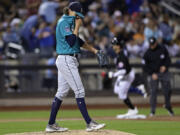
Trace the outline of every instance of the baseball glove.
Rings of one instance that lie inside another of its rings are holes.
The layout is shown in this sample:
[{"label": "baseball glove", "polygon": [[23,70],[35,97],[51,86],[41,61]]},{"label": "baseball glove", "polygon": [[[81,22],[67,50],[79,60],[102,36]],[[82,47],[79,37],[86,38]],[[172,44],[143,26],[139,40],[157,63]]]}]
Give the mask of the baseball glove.
[{"label": "baseball glove", "polygon": [[96,55],[97,55],[98,65],[99,63],[100,67],[108,67],[109,63],[109,60],[107,55],[101,50],[99,51],[98,51]]}]

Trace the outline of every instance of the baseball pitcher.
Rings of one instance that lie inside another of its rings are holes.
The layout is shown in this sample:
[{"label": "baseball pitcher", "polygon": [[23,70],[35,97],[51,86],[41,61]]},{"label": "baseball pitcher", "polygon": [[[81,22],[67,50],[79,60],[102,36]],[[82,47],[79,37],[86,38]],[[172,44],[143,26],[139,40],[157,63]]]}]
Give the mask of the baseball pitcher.
[{"label": "baseball pitcher", "polygon": [[78,37],[79,28],[82,24],[83,15],[82,12],[82,7],[80,3],[78,2],[71,2],[68,7],[64,9],[64,14],[59,20],[57,24],[56,31],[56,41],[57,39],[56,50],[58,56],[56,60],[56,64],[58,71],[58,88],[54,100],[52,104],[51,112],[48,124],[46,128],[46,132],[58,132],[67,131],[68,129],[69,128],[60,127],[56,122],[56,116],[63,100],[66,96],[71,88],[73,91],[75,95],[76,101],[80,111],[87,125],[86,131],[95,131],[104,127],[105,125],[104,123],[100,124],[92,120],[92,119],[89,115],[86,107],[85,98],[85,91],[79,73],[78,67],[79,63],[78,64],[77,56],[80,52],[80,47],[82,47],[92,52],[97,55],[97,56],[100,66],[106,66],[108,62],[107,63],[107,58],[105,54],[101,51],[99,51],[94,48],[86,43]]}]

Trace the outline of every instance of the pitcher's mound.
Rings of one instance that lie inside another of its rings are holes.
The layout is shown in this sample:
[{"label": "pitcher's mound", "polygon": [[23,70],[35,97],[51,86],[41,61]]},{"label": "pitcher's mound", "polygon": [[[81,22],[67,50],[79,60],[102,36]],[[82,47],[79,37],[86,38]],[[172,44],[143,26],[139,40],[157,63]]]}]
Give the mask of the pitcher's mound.
[{"label": "pitcher's mound", "polygon": [[72,131],[62,132],[56,133],[58,132],[53,133],[39,132],[29,132],[23,133],[9,134],[6,135],[59,135],[61,134],[62,135],[136,135],[134,134],[123,132],[112,130],[101,130],[94,132],[96,131],[92,132],[87,132],[83,130],[70,130]]}]

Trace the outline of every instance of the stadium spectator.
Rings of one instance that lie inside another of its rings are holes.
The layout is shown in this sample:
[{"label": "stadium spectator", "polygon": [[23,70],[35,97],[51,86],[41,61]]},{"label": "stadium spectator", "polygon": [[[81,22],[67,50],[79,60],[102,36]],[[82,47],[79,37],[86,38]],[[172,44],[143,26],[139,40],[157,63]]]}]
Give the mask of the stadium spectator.
[{"label": "stadium spectator", "polygon": [[41,0],[26,0],[26,3],[25,3],[28,10],[28,16],[30,16],[38,13],[38,9],[41,2]]},{"label": "stadium spectator", "polygon": [[13,32],[17,33],[19,37],[20,35],[20,33],[22,25],[22,20],[19,18],[15,18],[11,20],[13,21],[10,22],[10,26]]},{"label": "stadium spectator", "polygon": [[144,30],[145,39],[147,42],[149,38],[153,36],[157,39],[159,39],[163,36],[162,35],[161,31],[159,31],[156,23],[157,23],[154,19],[153,20],[149,20],[147,25],[146,26]]},{"label": "stadium spectator", "polygon": [[8,26],[6,30],[3,34],[2,37],[5,44],[7,44],[11,42],[16,43],[20,43],[21,42],[20,37],[20,35],[14,31],[13,32],[10,26]]},{"label": "stadium spectator", "polygon": [[169,44],[167,43],[171,42],[173,34],[173,29],[169,24],[169,19],[168,15],[164,15],[163,17],[163,21],[159,24],[159,28],[162,34],[162,37],[164,44]]},{"label": "stadium spectator", "polygon": [[54,51],[55,40],[53,30],[45,21],[44,22],[40,22],[42,23],[40,24],[38,29],[36,31],[35,36],[38,40],[40,51],[40,55],[43,57],[51,57]]},{"label": "stadium spectator", "polygon": [[177,33],[177,37],[175,38],[175,42],[180,48],[180,31],[178,35]]},{"label": "stadium spectator", "polygon": [[146,13],[150,12],[150,10],[148,0],[144,0],[143,4],[140,6],[140,12],[143,14],[148,14]]},{"label": "stadium spectator", "polygon": [[84,19],[84,25],[80,27],[79,32],[79,37],[84,41],[89,41],[92,39],[89,39],[93,37],[90,36],[90,32],[88,28],[90,24],[90,19],[87,15]]},{"label": "stadium spectator", "polygon": [[108,24],[109,18],[108,14],[102,11],[99,13],[100,18],[97,22],[97,27],[96,25],[95,31],[97,31],[98,36],[101,36],[99,37],[104,36],[109,37],[110,32]]},{"label": "stadium spectator", "polygon": [[97,26],[97,22],[101,19],[100,18],[98,14],[98,9],[100,8],[100,4],[96,3],[98,2],[92,2],[94,3],[90,4],[88,8],[89,8],[89,10],[87,14],[90,18],[91,20],[91,25],[94,30]]},{"label": "stadium spectator", "polygon": [[28,17],[26,21],[25,21],[23,26],[21,30],[21,36],[23,41],[23,45],[26,51],[29,52],[33,52],[36,47],[37,49],[37,41],[34,35],[36,30],[37,25],[38,27],[39,22],[42,22],[43,20],[43,18],[37,15],[33,15],[29,17]]},{"label": "stadium spectator", "polygon": [[124,13],[128,13],[127,12],[128,7],[125,0],[108,0],[108,11],[111,16],[115,11],[115,10],[119,10],[120,11],[124,14]]},{"label": "stadium spectator", "polygon": [[140,23],[138,26],[137,31],[133,36],[133,38],[137,44],[142,44],[143,43],[145,39],[144,32],[144,26],[145,28],[144,24]]},{"label": "stadium spectator", "polygon": [[149,48],[149,44],[146,42],[145,41],[144,31],[144,27],[145,27],[143,23],[141,23],[137,31],[138,32],[133,35],[133,39],[138,46],[139,48],[139,56],[142,57],[147,49]]},{"label": "stadium spectator", "polygon": [[108,37],[104,36],[101,36],[100,41],[97,47],[96,48],[100,50],[104,50],[102,51],[107,52],[108,46],[109,44]]},{"label": "stadium spectator", "polygon": [[[87,14],[89,5],[95,0],[79,0],[83,8],[84,15],[85,14]],[[74,0],[68,0],[71,1],[76,1]]]},{"label": "stadium spectator", "polygon": [[[87,22],[83,23],[86,25],[86,29],[84,31],[82,25],[81,30],[81,37],[83,37],[93,45],[101,45],[99,38],[106,36],[108,40],[112,37],[119,34],[124,35],[123,37],[128,44],[131,51],[129,51],[130,56],[137,57],[142,56],[143,52],[147,49],[148,45],[147,41],[149,37],[154,36],[161,42],[161,40],[167,42],[167,45],[172,40],[176,42],[177,46],[179,46],[178,40],[178,35],[180,27],[179,19],[169,15],[164,15],[168,12],[159,5],[157,1],[147,0],[100,0],[96,1],[90,0],[79,0],[83,6],[85,12],[83,13],[87,14],[86,18]],[[35,32],[36,34],[43,15],[43,22],[44,20],[50,25],[54,24],[55,20],[61,15],[63,7],[72,0],[67,1],[63,0],[27,0],[23,2],[19,0],[12,1],[8,0],[2,0],[0,3],[0,31],[4,33],[7,27],[11,26],[12,31],[13,31],[23,40],[22,44],[26,50],[26,52],[34,52],[35,48],[39,47],[38,39],[35,36]],[[173,52],[172,56],[177,56],[175,51],[172,47],[167,47]],[[140,26],[143,26],[144,32],[139,33]],[[133,33],[134,36],[129,40],[127,35],[131,35]],[[139,49],[142,54],[139,55]],[[53,29],[53,33],[56,31]],[[3,38],[1,33],[2,40]]]},{"label": "stadium spectator", "polygon": [[121,27],[122,25],[121,26],[122,22],[122,15],[121,11],[117,10],[113,13],[113,17],[112,15],[114,21],[114,25],[117,26]]},{"label": "stadium spectator", "polygon": [[46,1],[42,3],[41,4],[39,8],[38,14],[41,16],[44,16],[46,22],[49,23],[53,23],[56,19],[56,12],[59,7],[63,7],[68,3],[66,2],[61,2],[61,3],[56,0],[50,0]]},{"label": "stadium spectator", "polygon": [[132,25],[131,18],[129,14],[124,14],[123,19],[123,28],[125,28],[125,31],[128,32],[132,32],[133,26]]},{"label": "stadium spectator", "polygon": [[180,35],[180,20],[177,20],[173,21],[174,28],[173,35],[173,39],[175,39],[179,36],[177,35]]},{"label": "stadium spectator", "polygon": [[143,0],[125,0],[126,2],[126,4],[128,8],[128,12],[129,14],[133,14],[135,12],[139,12],[141,4],[142,4]]},{"label": "stadium spectator", "polygon": [[1,0],[0,2],[0,6],[1,5],[6,9],[10,8],[12,5],[12,0]]},{"label": "stadium spectator", "polygon": [[129,57],[132,58],[137,58],[135,57],[139,56],[140,48],[135,42],[133,39],[130,39],[126,45],[128,53],[129,53]]},{"label": "stadium spectator", "polygon": [[166,46],[166,47],[168,51],[170,56],[173,57],[174,57],[179,55],[180,57],[179,53],[180,55],[180,46],[179,46],[175,43],[172,41],[170,41]]},{"label": "stadium spectator", "polygon": [[[2,39],[1,40],[1,35],[0,38],[0,54],[4,53],[3,52],[4,48],[4,43]],[[0,59],[2,59],[2,56],[0,55]]]}]

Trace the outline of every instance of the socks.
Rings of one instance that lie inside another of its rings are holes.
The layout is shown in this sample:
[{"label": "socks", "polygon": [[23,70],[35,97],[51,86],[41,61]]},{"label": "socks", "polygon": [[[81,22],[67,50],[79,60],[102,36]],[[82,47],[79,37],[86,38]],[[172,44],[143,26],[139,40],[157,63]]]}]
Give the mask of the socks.
[{"label": "socks", "polygon": [[131,102],[129,98],[127,97],[124,101],[124,102],[130,109],[134,109],[134,107]]},{"label": "socks", "polygon": [[142,91],[137,88],[133,87],[130,87],[129,91],[128,92],[136,93],[142,95],[143,95]]},{"label": "socks", "polygon": [[86,109],[86,104],[84,98],[76,98],[77,104],[81,113],[83,116],[83,117],[87,124],[89,124],[91,121],[91,119],[89,115],[88,114],[87,107]]},{"label": "socks", "polygon": [[[49,120],[48,124],[51,125],[55,123],[57,113],[61,105],[62,101],[60,100],[56,97],[55,98],[52,104],[50,117]],[[83,116],[83,117],[87,124],[89,124],[91,121],[91,119],[88,114],[84,98],[76,98],[77,104],[81,113]]]},{"label": "socks", "polygon": [[48,124],[51,125],[55,123],[57,113],[61,105],[62,101],[56,97],[55,96],[53,103],[52,102],[51,112]]}]

